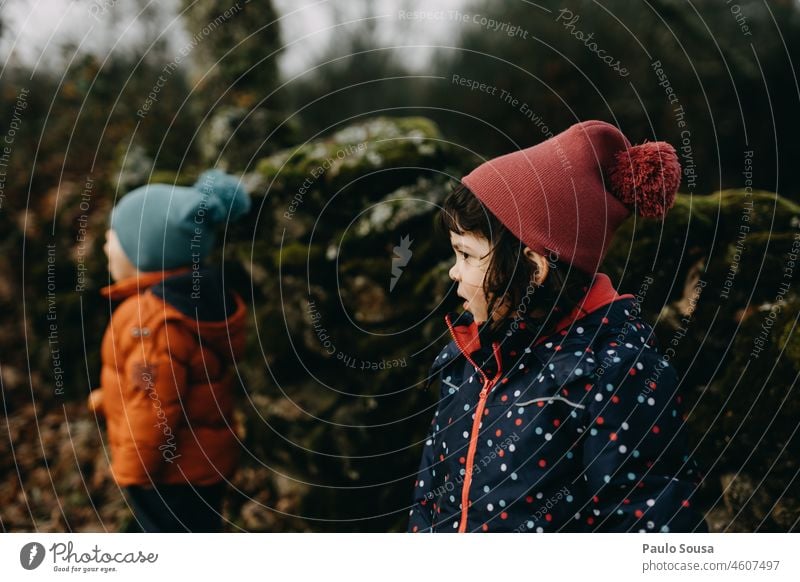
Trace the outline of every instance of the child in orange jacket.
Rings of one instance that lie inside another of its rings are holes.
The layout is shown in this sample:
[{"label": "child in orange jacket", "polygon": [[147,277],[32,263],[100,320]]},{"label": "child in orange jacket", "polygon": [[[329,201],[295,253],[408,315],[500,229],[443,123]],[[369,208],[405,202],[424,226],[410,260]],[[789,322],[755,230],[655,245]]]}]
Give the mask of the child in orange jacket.
[{"label": "child in orange jacket", "polygon": [[205,172],[192,188],[153,184],[131,191],[113,210],[105,248],[112,280],[117,282],[101,291],[112,302],[121,302],[114,311],[102,342],[101,388],[92,392],[89,401],[90,408],[105,415],[111,454],[111,472],[118,485],[123,486],[141,530],[148,532],[219,531],[222,525],[221,508],[225,485],[236,469],[239,442],[233,427],[233,395],[236,380],[235,363],[244,352],[246,308],[240,296],[223,288],[220,270],[206,268],[202,263],[214,244],[213,227],[247,214],[251,200],[236,179],[217,170]]}]

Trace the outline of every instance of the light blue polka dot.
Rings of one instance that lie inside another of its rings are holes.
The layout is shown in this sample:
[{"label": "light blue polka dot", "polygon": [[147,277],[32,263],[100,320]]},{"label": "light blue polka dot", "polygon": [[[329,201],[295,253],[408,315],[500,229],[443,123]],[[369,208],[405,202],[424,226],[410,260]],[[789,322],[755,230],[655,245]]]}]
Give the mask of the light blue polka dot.
[{"label": "light blue polka dot", "polygon": [[627,478],[630,480],[635,480],[636,477],[634,473],[630,472],[627,474]]}]

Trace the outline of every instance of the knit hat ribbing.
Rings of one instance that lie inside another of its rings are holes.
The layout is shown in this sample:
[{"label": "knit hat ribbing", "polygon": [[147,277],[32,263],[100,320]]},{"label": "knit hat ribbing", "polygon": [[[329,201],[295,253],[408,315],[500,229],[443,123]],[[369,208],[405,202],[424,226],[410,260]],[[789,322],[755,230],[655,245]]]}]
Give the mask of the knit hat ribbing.
[{"label": "knit hat ribbing", "polygon": [[563,132],[535,146],[489,160],[461,180],[505,226],[526,245],[544,256],[554,251],[559,258],[588,273],[594,273],[604,258],[615,230],[633,211],[644,217],[663,217],[673,204],[681,176],[680,165],[674,148],[666,142],[649,142],[633,147],[619,129],[605,122],[593,120],[573,125]]},{"label": "knit hat ribbing", "polygon": [[192,187],[183,187],[165,184],[151,184],[135,189],[123,197],[111,212],[111,227],[115,232],[124,252],[137,269],[144,272],[166,270],[189,265],[207,256],[212,249],[215,240],[214,227],[219,224],[238,219],[249,211],[251,203],[249,196],[242,187],[238,179],[219,170],[210,170],[203,173]]}]

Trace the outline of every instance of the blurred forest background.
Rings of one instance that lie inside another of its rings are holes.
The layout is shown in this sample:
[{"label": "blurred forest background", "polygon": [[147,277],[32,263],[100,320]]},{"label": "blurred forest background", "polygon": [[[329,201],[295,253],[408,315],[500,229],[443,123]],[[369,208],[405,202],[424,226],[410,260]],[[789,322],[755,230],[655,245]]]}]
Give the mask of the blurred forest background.
[{"label": "blurred forest background", "polygon": [[[677,204],[663,224],[633,219],[621,231],[604,267],[622,292],[634,293],[652,276],[642,309],[664,345],[677,335],[683,317],[692,320],[673,360],[681,375],[693,450],[706,473],[700,495],[712,531],[797,531],[800,518],[800,400],[796,389],[800,363],[800,344],[794,331],[800,309],[795,282],[782,288],[800,224],[800,85],[800,3],[794,0],[678,0],[374,2],[177,1],[163,4],[101,0],[75,2],[83,28],[76,35],[48,40],[48,60],[40,61],[21,35],[25,1],[0,6],[0,134],[0,297],[4,312],[0,333],[0,377],[4,415],[0,422],[0,529],[6,531],[116,531],[132,519],[120,491],[109,478],[103,428],[85,408],[86,396],[98,383],[100,338],[110,312],[97,290],[109,282],[101,246],[109,212],[118,196],[146,182],[192,183],[202,170],[215,165],[242,177],[256,201],[249,219],[228,229],[216,258],[251,307],[251,338],[238,398],[244,461],[225,507],[229,531],[392,531],[404,528],[423,437],[437,396],[421,388],[429,365],[447,337],[441,316],[459,305],[447,276],[449,244],[431,229],[436,209],[451,183],[484,159],[538,142],[580,120],[596,117],[616,124],[635,142],[660,139],[677,145],[686,172]],[[391,285],[393,250],[408,235],[413,255],[396,284]],[[625,68],[626,76],[604,62],[574,31],[584,32]],[[493,94],[453,82],[454,75],[498,88]],[[746,208],[753,208],[746,237],[740,235]],[[136,37],[118,25],[134,21]],[[107,39],[87,50],[84,40]],[[764,350],[752,356],[760,336]]]}]

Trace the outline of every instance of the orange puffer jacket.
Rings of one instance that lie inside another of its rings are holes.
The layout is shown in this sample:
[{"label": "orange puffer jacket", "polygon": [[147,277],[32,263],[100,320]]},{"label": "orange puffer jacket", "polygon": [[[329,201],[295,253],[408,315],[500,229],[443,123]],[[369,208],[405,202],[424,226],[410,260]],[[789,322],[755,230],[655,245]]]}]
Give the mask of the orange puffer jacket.
[{"label": "orange puffer jacket", "polygon": [[234,391],[238,383],[234,362],[239,360],[244,350],[246,309],[240,295],[224,293],[217,271],[200,270],[201,279],[184,269],[174,271],[143,274],[102,289],[102,293],[113,301],[123,300],[113,313],[102,343],[101,388],[92,393],[89,407],[105,415],[112,459],[111,471],[119,486],[185,483],[208,485],[230,478],[235,471],[240,446],[233,424]]}]

